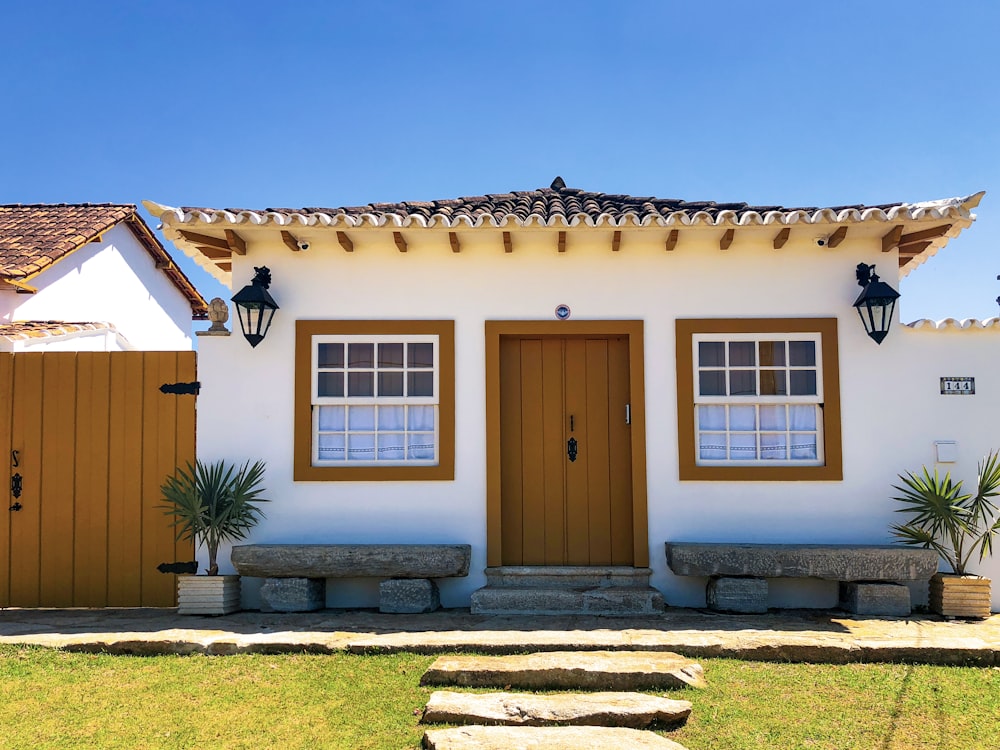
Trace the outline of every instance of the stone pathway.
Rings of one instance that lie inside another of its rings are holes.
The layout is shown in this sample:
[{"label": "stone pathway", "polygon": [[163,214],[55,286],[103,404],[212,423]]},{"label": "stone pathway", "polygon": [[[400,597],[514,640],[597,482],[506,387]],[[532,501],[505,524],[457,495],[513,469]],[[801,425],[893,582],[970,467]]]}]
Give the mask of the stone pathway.
[{"label": "stone pathway", "polygon": [[[421,720],[425,724],[446,723],[467,725],[449,729],[428,729],[423,737],[424,748],[443,750],[489,749],[528,750],[657,748],[683,750],[683,746],[642,728],[682,723],[691,712],[691,703],[633,692],[583,692],[542,695],[503,692],[478,694],[438,691],[431,695]],[[610,689],[622,691],[706,686],[702,666],[686,658],[669,652],[635,651],[599,652],[548,652],[503,656],[441,656],[430,666],[421,679],[421,684],[540,689],[587,690]]]}]

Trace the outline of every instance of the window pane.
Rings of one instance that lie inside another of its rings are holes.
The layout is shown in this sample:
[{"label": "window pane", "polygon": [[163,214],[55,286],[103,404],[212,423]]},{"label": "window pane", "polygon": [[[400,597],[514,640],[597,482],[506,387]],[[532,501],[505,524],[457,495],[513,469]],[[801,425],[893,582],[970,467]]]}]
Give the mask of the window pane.
[{"label": "window pane", "polygon": [[726,407],[717,405],[705,405],[697,407],[699,429],[704,430],[713,430],[726,431]]},{"label": "window pane", "polygon": [[790,395],[816,395],[817,391],[816,370],[792,370],[790,373]]},{"label": "window pane", "polygon": [[785,366],[785,341],[761,341],[759,344],[759,353],[760,357],[759,364],[762,366]]},{"label": "window pane", "polygon": [[320,434],[318,437],[318,459],[322,461],[327,461],[334,460],[341,461],[345,459],[345,434]]},{"label": "window pane", "polygon": [[814,366],[816,362],[815,342],[811,341],[789,341],[789,364],[792,366]]},{"label": "window pane", "polygon": [[374,372],[348,372],[348,396],[374,396]]},{"label": "window pane", "polygon": [[756,382],[756,372],[752,370],[730,370],[730,390],[729,395],[734,396],[753,396],[757,395]]},{"label": "window pane", "polygon": [[755,342],[729,342],[729,367],[744,366],[753,366],[756,364],[755,357]]},{"label": "window pane", "polygon": [[761,458],[764,460],[787,460],[787,442],[785,434],[775,434],[761,433]]},{"label": "window pane", "polygon": [[321,431],[343,431],[345,428],[345,410],[343,406],[319,406],[318,429]]},{"label": "window pane", "polygon": [[793,430],[817,430],[817,407],[813,405],[790,405],[789,409],[790,413],[790,428]]},{"label": "window pane", "polygon": [[711,434],[701,433],[699,436],[699,457],[704,460],[726,460],[726,436],[723,434]]},{"label": "window pane", "polygon": [[381,368],[403,368],[403,343],[382,343],[378,345],[378,366]]},{"label": "window pane", "polygon": [[318,367],[323,368],[343,368],[344,364],[344,345],[341,343],[320,343],[318,346]]},{"label": "window pane", "polygon": [[350,343],[348,346],[348,367],[353,368],[370,368],[374,367],[374,344],[370,343]]},{"label": "window pane", "polygon": [[435,427],[435,407],[431,406],[411,406],[408,408],[409,418],[408,430],[412,431],[423,430],[428,430],[433,431]]},{"label": "window pane", "polygon": [[433,433],[409,433],[407,437],[408,447],[408,458],[416,460],[430,460],[434,459],[435,455],[434,437]]},{"label": "window pane", "polygon": [[786,395],[787,391],[786,386],[786,374],[784,370],[760,370],[760,395]]},{"label": "window pane", "polygon": [[405,416],[405,407],[401,406],[382,406],[378,408],[378,430],[388,430],[403,431],[405,428],[404,422]]},{"label": "window pane", "polygon": [[433,344],[429,343],[410,343],[407,348],[408,350],[408,367],[418,367],[429,368],[433,367]]},{"label": "window pane", "polygon": [[378,395],[385,397],[399,397],[403,396],[403,371],[394,372],[391,371],[387,372],[378,372]]},{"label": "window pane", "polygon": [[815,433],[793,433],[791,436],[791,458],[802,460],[815,460],[818,456],[817,441],[817,437]]},{"label": "window pane", "polygon": [[756,430],[756,406],[732,406],[729,411],[730,431],[751,431]]},{"label": "window pane", "polygon": [[407,395],[412,397],[423,396],[433,396],[433,372],[418,371],[414,372],[407,372]]},{"label": "window pane", "polygon": [[699,394],[703,396],[726,395],[726,391],[725,372],[720,370],[699,371]]},{"label": "window pane", "polygon": [[375,435],[372,433],[350,433],[347,452],[347,461],[366,461],[370,462],[375,460]]},{"label": "window pane", "polygon": [[757,460],[756,433],[730,433],[730,447],[731,459],[735,461],[746,460]]},{"label": "window pane", "polygon": [[724,342],[699,342],[698,365],[702,367],[725,367],[724,354]]},{"label": "window pane", "polygon": [[348,421],[350,430],[363,430],[370,431],[375,429],[375,407],[371,406],[352,406],[347,408],[349,412]]},{"label": "window pane", "polygon": [[762,430],[779,430],[784,431],[786,428],[786,407],[783,405],[760,405],[760,425]]},{"label": "window pane", "polygon": [[378,440],[378,460],[383,461],[389,460],[398,461],[405,459],[405,439],[403,434],[397,433],[388,433],[386,434],[380,434]]},{"label": "window pane", "polygon": [[343,372],[318,372],[317,395],[323,397],[344,397],[344,376]]}]

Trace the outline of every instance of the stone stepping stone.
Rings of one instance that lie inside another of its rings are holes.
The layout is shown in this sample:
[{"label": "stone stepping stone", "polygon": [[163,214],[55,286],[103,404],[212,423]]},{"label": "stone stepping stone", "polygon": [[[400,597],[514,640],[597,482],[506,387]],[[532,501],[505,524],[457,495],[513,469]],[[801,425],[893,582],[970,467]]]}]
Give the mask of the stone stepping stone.
[{"label": "stone stepping stone", "polygon": [[515,727],[493,726],[467,726],[458,728],[427,730],[423,738],[423,747],[427,750],[644,750],[686,750],[682,745],[651,732],[634,729],[601,727]]},{"label": "stone stepping stone", "polygon": [[630,692],[568,693],[549,695],[503,693],[479,694],[437,691],[431,695],[420,722],[429,723],[540,726],[552,724],[644,728],[655,722],[666,724],[676,724],[685,720],[692,710],[692,702]]},{"label": "stone stepping stone", "polygon": [[524,689],[555,689],[623,691],[693,687],[700,688],[706,685],[701,665],[675,653],[648,651],[557,651],[518,655],[492,656],[460,655],[439,657],[427,670],[421,680],[421,685],[454,685],[468,687],[514,687]]}]

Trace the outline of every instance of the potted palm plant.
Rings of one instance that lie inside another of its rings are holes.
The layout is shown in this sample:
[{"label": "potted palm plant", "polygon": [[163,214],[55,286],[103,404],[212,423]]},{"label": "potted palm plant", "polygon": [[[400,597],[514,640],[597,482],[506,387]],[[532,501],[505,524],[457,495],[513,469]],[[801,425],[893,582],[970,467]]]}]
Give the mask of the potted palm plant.
[{"label": "potted palm plant", "polygon": [[238,575],[218,575],[218,550],[221,543],[245,539],[248,533],[265,515],[255,504],[269,501],[260,494],[265,491],[261,487],[265,466],[260,460],[252,464],[248,461],[240,467],[222,461],[206,464],[199,460],[194,464],[189,463],[167,478],[161,487],[165,513],[174,517],[173,526],[177,527],[177,539],[192,540],[195,545],[205,545],[208,555],[207,575],[182,575],[178,577],[178,613],[183,614],[226,614],[240,609],[240,581]]},{"label": "potted palm plant", "polygon": [[901,543],[935,550],[951,567],[952,573],[938,573],[930,581],[930,605],[932,610],[945,616],[986,618],[990,616],[991,584],[990,579],[968,573],[968,566],[975,556],[981,561],[992,552],[993,537],[1000,531],[997,504],[992,500],[1000,494],[1000,452],[990,452],[977,466],[978,479],[975,493],[962,493],[962,481],[953,482],[948,472],[942,480],[936,469],[932,476],[924,466],[921,474],[908,473],[899,476],[903,485],[893,487],[903,494],[893,498],[905,504],[895,512],[911,514],[910,520],[904,524],[893,525],[890,530]]}]

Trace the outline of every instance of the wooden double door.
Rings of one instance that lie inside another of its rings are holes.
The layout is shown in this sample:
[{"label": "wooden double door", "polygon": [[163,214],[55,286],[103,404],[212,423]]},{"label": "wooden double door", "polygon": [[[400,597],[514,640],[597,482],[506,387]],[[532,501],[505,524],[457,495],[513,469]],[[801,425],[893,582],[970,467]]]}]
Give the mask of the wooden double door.
[{"label": "wooden double door", "polygon": [[629,336],[587,333],[577,335],[500,335],[499,340],[499,408],[501,565],[590,566],[634,564],[634,543]]}]

